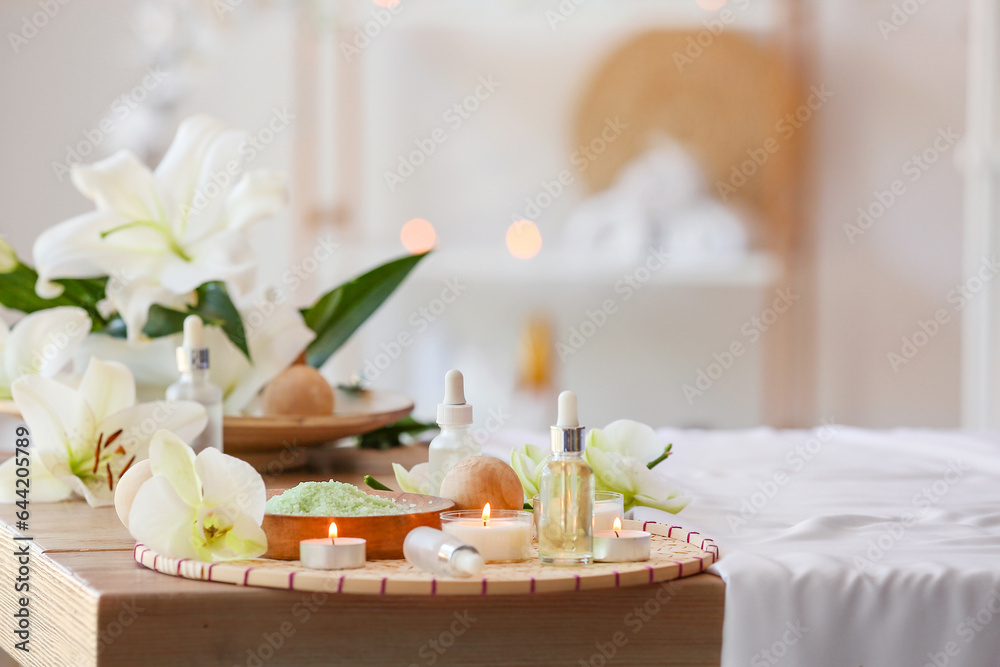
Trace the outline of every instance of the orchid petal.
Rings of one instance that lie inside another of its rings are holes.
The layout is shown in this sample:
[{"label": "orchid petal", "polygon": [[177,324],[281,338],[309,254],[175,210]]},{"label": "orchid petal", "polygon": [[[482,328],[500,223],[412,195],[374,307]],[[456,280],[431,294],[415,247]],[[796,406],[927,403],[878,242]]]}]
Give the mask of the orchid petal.
[{"label": "orchid petal", "polygon": [[640,505],[655,508],[669,513],[676,514],[685,508],[690,503],[690,498],[682,496],[678,496],[665,499],[659,499],[655,497],[640,495],[636,495],[634,499],[634,505]]},{"label": "orchid petal", "polygon": [[[133,373],[139,397],[162,397],[167,386],[176,381],[177,372],[174,351],[181,343],[181,334],[157,338],[131,341],[96,332],[84,340],[77,353],[77,367],[81,368],[82,362],[92,357],[124,363]],[[214,369],[216,359],[213,353],[212,360]]]},{"label": "orchid petal", "polygon": [[177,558],[199,558],[192,537],[192,533],[197,517],[197,509],[182,500],[172,483],[164,475],[155,475],[146,481],[137,492],[128,515],[128,522],[129,531],[136,540],[163,556]]},{"label": "orchid petal", "polygon": [[143,484],[153,476],[150,460],[146,459],[137,463],[122,474],[116,485],[114,502],[117,513],[124,526],[128,529],[128,518],[136,495]]},{"label": "orchid petal", "polygon": [[393,471],[398,485],[402,491],[409,493],[430,494],[429,463],[417,463],[409,472],[401,465],[397,463],[392,464]]},{"label": "orchid petal", "polygon": [[116,362],[106,362],[94,357],[89,362],[78,389],[89,405],[95,420],[100,423],[108,416],[135,405],[135,384],[131,371],[123,364]]},{"label": "orchid petal", "polygon": [[181,439],[169,431],[159,430],[155,434],[149,447],[150,468],[154,476],[161,477],[168,480],[181,500],[192,507],[198,507],[202,501],[201,483],[195,468],[195,457],[192,449]]},{"label": "orchid petal", "polygon": [[75,307],[57,307],[29,314],[17,322],[2,348],[4,374],[11,381],[23,375],[39,375],[49,378],[59,372],[72,357],[77,347],[88,334],[92,323],[85,310]]},{"label": "orchid petal", "polygon": [[234,516],[239,513],[247,515],[259,525],[264,518],[266,499],[266,489],[260,474],[247,462],[225,454],[213,448],[207,448],[199,453],[194,462],[195,471],[202,482],[202,502],[207,506],[221,506]]},{"label": "orchid petal", "polygon": [[664,445],[655,432],[650,426],[630,420],[618,420],[601,429],[592,429],[588,434],[587,447],[596,447],[609,452],[616,452],[646,464],[654,460],[663,453]]},{"label": "orchid petal", "polygon": [[212,554],[214,560],[250,559],[260,557],[267,549],[267,538],[258,521],[245,514],[241,514],[236,517],[233,526],[224,538],[223,549],[215,549]]},{"label": "orchid petal", "polygon": [[[27,479],[30,486],[30,501],[35,502],[57,502],[69,498],[73,493],[72,489],[53,476],[44,465],[35,450],[31,448],[29,452],[28,475]],[[17,473],[16,457],[12,457],[0,464],[0,503],[11,504],[24,499],[16,494],[18,477]]]}]

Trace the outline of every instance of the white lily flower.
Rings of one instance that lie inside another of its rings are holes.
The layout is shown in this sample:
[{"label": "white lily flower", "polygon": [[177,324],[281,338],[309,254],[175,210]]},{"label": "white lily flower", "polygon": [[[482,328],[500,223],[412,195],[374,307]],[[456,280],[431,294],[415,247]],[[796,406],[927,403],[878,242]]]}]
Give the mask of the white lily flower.
[{"label": "white lily flower", "polygon": [[513,451],[511,455],[511,465],[521,482],[525,495],[529,500],[539,493],[540,479],[543,465],[549,456],[548,451],[534,445],[527,444],[522,447]]},{"label": "white lily flower", "polygon": [[585,453],[585,457],[595,473],[598,490],[616,491],[623,494],[626,511],[637,505],[652,507],[672,513],[680,512],[690,501],[679,487],[661,478],[646,465],[661,460],[665,453],[665,448],[653,429],[647,425],[629,420],[619,420],[602,429],[593,429],[588,432]]},{"label": "white lily flower", "polygon": [[11,399],[11,384],[18,378],[25,375],[38,375],[50,378],[60,371],[73,357],[77,348],[91,330],[91,319],[81,307],[56,307],[26,315],[9,330],[4,322],[0,319],[0,398]]},{"label": "white lily flower", "polygon": [[393,462],[392,466],[397,483],[402,491],[409,493],[426,494],[430,494],[430,476],[429,463],[424,462],[415,465],[412,469],[408,471],[401,465]]},{"label": "white lily flower", "polygon": [[[44,500],[35,494],[35,478],[62,484],[64,498],[75,492],[94,507],[113,503],[114,486],[126,470],[146,457],[151,437],[160,429],[167,429],[187,438],[195,438],[204,428],[208,420],[204,406],[188,401],[135,404],[135,385],[131,372],[122,364],[106,362],[93,358],[76,389],[50,378],[26,375],[15,381],[12,388],[13,397],[31,433],[32,447],[32,500]],[[15,460],[10,458],[0,466],[0,501],[14,502]]]},{"label": "white lily flower", "polygon": [[72,181],[81,193],[95,202],[96,210],[60,223],[39,235],[34,247],[34,263],[39,275],[36,292],[49,298],[62,291],[53,279],[110,276],[106,295],[125,322],[129,338],[137,339],[145,324],[150,304],[156,303],[176,307],[198,286],[211,280],[224,280],[239,296],[252,288],[256,264],[244,230],[249,224],[275,213],[284,205],[286,193],[282,175],[257,170],[242,174],[244,133],[230,130],[210,116],[198,115],[185,120],[159,166],[153,173],[127,150],[92,165],[73,168]]},{"label": "white lily flower", "polygon": [[[285,300],[280,303],[268,302],[268,309],[245,309],[240,312],[244,322],[252,365],[219,327],[205,326],[205,341],[210,350],[210,380],[223,390],[225,414],[241,414],[266,384],[291,364],[314,338],[316,334],[307,327],[299,311]],[[175,349],[181,344],[182,335],[132,341],[95,333],[88,337],[81,347],[80,354],[119,361],[132,368],[142,392],[159,395],[177,378]]]},{"label": "white lily flower", "polygon": [[0,234],[0,273],[7,273],[13,270],[18,265],[18,260],[16,252],[9,242]]},{"label": "white lily flower", "polygon": [[136,540],[164,556],[211,561],[257,558],[267,550],[267,540],[261,526],[265,510],[266,492],[262,477],[247,463],[209,447],[196,455],[185,442],[169,431],[157,431],[150,445],[149,477],[143,481],[128,506],[127,527]]},{"label": "white lily flower", "polygon": [[265,298],[263,302],[268,307],[241,310],[252,364],[219,328],[206,328],[206,341],[211,349],[210,379],[224,391],[224,409],[227,414],[240,414],[270,380],[289,367],[315,337],[315,333],[307,326],[300,312],[286,299],[277,300]]}]

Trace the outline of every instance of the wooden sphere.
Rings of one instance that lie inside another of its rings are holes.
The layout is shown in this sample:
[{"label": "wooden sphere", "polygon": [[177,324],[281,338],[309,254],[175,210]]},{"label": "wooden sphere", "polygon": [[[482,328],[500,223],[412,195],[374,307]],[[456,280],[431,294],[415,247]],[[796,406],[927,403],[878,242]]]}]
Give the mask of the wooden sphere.
[{"label": "wooden sphere", "polygon": [[492,509],[523,510],[524,498],[523,488],[515,471],[505,462],[497,458],[489,456],[474,456],[462,460],[446,474],[442,481],[440,496],[454,501],[456,505],[455,509],[481,509],[488,502]]},{"label": "wooden sphere", "polygon": [[325,416],[333,414],[334,404],[334,393],[328,382],[316,369],[304,364],[296,364],[284,370],[265,387],[262,398],[262,408],[265,415],[294,415]]}]

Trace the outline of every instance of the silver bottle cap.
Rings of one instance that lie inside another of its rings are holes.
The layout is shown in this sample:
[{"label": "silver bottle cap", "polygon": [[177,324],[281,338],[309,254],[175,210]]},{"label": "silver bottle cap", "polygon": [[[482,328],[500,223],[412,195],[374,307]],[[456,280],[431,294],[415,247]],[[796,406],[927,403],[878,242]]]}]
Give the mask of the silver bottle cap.
[{"label": "silver bottle cap", "polygon": [[563,391],[558,398],[558,413],[556,425],[550,428],[550,446],[553,453],[573,452],[578,453],[583,451],[583,441],[584,427],[579,425],[576,395],[570,391]]},{"label": "silver bottle cap", "polygon": [[203,348],[192,349],[184,347],[177,347],[176,352],[177,364],[179,372],[190,372],[194,370],[206,370],[210,368],[209,359],[209,348]]}]

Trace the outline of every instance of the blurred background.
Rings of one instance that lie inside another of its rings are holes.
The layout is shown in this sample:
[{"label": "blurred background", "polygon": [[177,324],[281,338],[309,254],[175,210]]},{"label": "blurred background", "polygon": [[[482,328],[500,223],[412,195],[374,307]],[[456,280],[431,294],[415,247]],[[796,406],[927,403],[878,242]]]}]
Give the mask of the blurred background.
[{"label": "blurred background", "polygon": [[805,426],[828,420],[871,427],[983,425],[984,410],[970,404],[989,364],[987,329],[968,329],[990,304],[988,235],[993,114],[989,83],[996,44],[976,35],[976,3],[890,0],[213,0],[8,0],[0,5],[6,52],[0,62],[0,229],[24,258],[41,230],[90,208],[68,179],[68,168],[128,148],[155,165],[184,117],[205,111],[258,140],[254,165],[289,172],[292,202],[286,214],[258,230],[264,276],[299,304],[390,256],[437,247],[393,298],[323,370],[335,382],[359,374],[370,386],[403,390],[416,398],[416,416],[432,419],[448,368],[461,368],[479,420],[536,428],[552,423],[556,392],[574,388],[588,425],[629,417],[660,426]]}]

